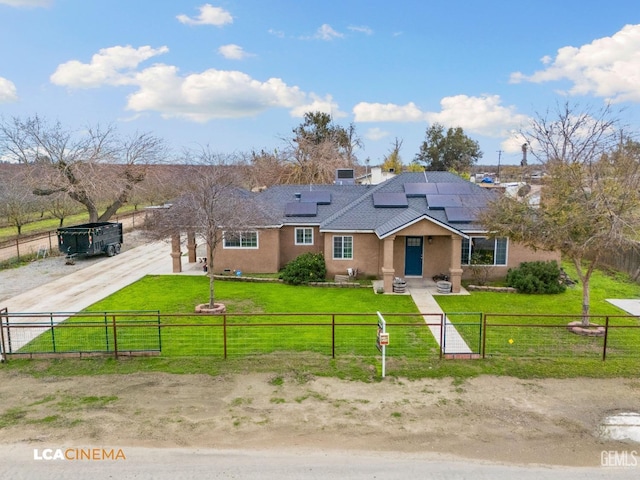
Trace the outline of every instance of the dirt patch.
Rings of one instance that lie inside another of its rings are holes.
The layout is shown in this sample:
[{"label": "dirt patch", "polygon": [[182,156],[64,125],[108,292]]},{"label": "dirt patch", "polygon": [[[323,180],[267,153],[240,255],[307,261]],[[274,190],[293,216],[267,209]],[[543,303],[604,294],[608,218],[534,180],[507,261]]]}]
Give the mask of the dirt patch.
[{"label": "dirt patch", "polygon": [[638,446],[602,440],[596,435],[598,425],[608,413],[640,409],[640,382],[624,379],[517,380],[513,378],[483,376],[459,383],[449,379],[400,380],[388,378],[380,383],[351,382],[332,378],[282,377],[266,374],[219,376],[140,373],[126,375],[35,378],[14,372],[0,371],[0,443],[28,442],[38,445],[102,445],[160,447],[248,448],[262,449],[287,447],[448,453],[470,458],[509,462],[585,466],[598,466],[602,450],[630,450]]}]

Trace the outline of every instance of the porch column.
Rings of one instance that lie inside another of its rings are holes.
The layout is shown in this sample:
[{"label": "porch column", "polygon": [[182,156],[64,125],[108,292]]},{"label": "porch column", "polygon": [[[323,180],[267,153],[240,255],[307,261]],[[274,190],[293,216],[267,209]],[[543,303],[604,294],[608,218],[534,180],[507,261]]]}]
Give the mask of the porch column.
[{"label": "porch column", "polygon": [[196,243],[195,232],[191,231],[188,231],[187,234],[188,261],[190,263],[196,263],[196,247],[197,247]]},{"label": "porch column", "polygon": [[395,274],[395,269],[393,268],[394,246],[395,235],[384,239],[383,252],[383,264],[382,268],[384,293],[393,293],[393,282]]},{"label": "porch column", "polygon": [[182,272],[181,262],[180,239],[180,233],[176,234],[172,234],[171,239],[171,245],[172,249],[171,254],[172,259],[173,273],[178,273]]},{"label": "porch column", "polygon": [[449,273],[450,281],[452,284],[452,293],[459,293],[461,289],[461,279],[463,271],[461,267],[461,237],[457,235],[451,235],[451,253]]}]

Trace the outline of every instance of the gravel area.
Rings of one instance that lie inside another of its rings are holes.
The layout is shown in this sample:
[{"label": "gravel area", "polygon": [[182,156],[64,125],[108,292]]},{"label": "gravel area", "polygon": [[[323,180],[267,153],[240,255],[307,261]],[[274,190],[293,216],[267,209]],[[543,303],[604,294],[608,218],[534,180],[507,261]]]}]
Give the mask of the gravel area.
[{"label": "gravel area", "polygon": [[[2,301],[22,293],[99,262],[105,261],[108,257],[101,255],[90,257],[78,258],[73,266],[66,264],[65,257],[61,255],[36,260],[23,267],[0,270],[0,308],[2,308]],[[134,248],[151,241],[145,237],[145,231],[135,230],[124,234],[124,239],[122,247],[123,252]]]}]

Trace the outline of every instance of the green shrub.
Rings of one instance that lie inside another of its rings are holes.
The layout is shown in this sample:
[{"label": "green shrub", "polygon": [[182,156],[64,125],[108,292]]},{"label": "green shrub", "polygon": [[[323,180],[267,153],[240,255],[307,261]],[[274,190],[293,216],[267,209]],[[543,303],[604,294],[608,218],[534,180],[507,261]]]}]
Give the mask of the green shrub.
[{"label": "green shrub", "polygon": [[286,283],[296,285],[305,284],[312,282],[324,281],[326,276],[326,268],[323,254],[319,253],[313,253],[309,252],[301,255],[287,264],[280,273],[280,278]]},{"label": "green shrub", "polygon": [[515,288],[521,293],[552,294],[565,292],[566,286],[560,280],[561,270],[556,261],[543,262],[541,261],[533,262],[522,262],[518,268],[509,270],[506,279],[507,285]]}]

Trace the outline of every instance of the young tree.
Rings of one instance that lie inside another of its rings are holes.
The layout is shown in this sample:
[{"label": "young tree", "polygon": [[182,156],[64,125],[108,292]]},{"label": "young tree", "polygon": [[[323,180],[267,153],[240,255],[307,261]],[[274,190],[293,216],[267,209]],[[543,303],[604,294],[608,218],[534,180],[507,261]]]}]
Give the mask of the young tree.
[{"label": "young tree", "polygon": [[[15,119],[0,122],[0,153],[28,167],[32,190],[35,195],[47,196],[62,192],[86,208],[90,222],[106,221],[122,206],[127,203],[134,188],[145,179],[147,165],[163,158],[167,152],[162,140],[148,133],[137,133],[127,138],[118,136],[114,128],[89,127],[78,134],[68,131],[58,122],[51,124],[36,116],[25,120]],[[99,215],[100,199],[106,197],[106,209]]]},{"label": "young tree", "polygon": [[640,145],[624,137],[616,119],[608,107],[598,111],[580,111],[566,103],[552,113],[535,119],[528,130],[522,133],[530,146],[530,153],[545,166],[548,175],[544,178],[539,208],[524,199],[515,199],[505,196],[494,202],[483,216],[482,221],[488,229],[498,236],[505,236],[534,248],[559,251],[574,264],[583,289],[582,306],[583,325],[588,327],[590,303],[589,288],[591,275],[599,263],[602,253],[628,245],[628,239],[636,237],[640,221]]},{"label": "young tree", "polygon": [[483,156],[478,143],[465,135],[462,128],[449,128],[446,133],[443,125],[436,123],[427,129],[425,140],[420,147],[420,151],[415,157],[414,161],[423,163],[427,171],[453,171],[457,173],[468,173],[473,165]]},{"label": "young tree", "polygon": [[216,250],[224,239],[243,233],[261,223],[261,210],[253,201],[251,193],[240,187],[242,176],[236,165],[230,164],[229,158],[212,152],[207,147],[198,152],[188,152],[187,156],[193,164],[183,170],[189,175],[174,179],[180,184],[181,192],[171,203],[170,208],[156,210],[147,220],[146,226],[160,237],[185,232],[193,232],[204,239],[207,247],[207,253],[209,284],[209,293],[208,306],[214,309],[215,301],[214,268]]}]

